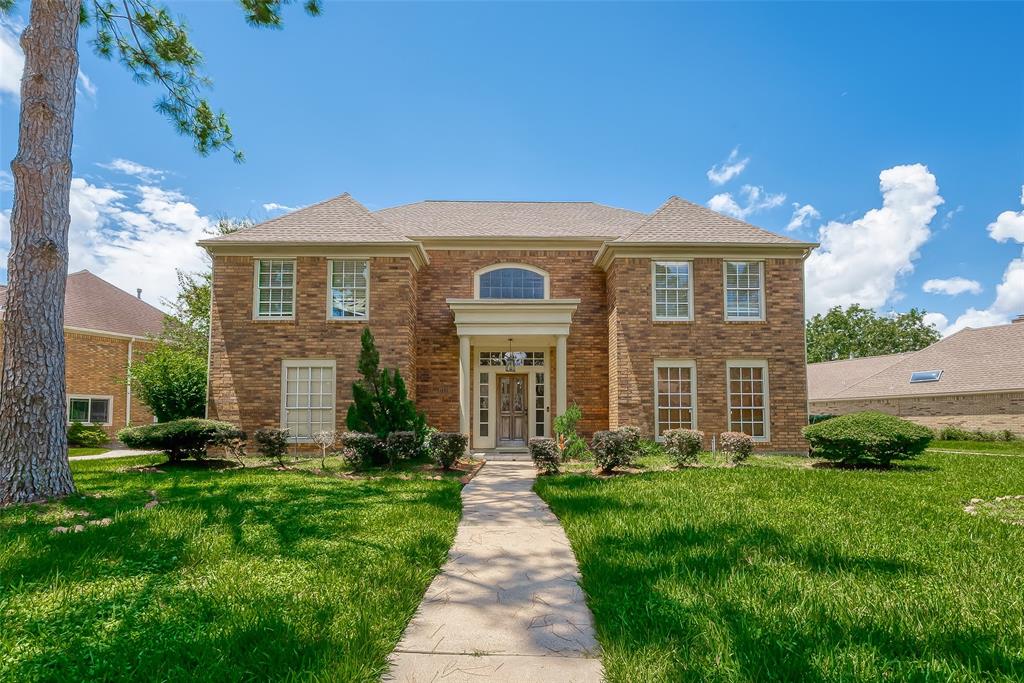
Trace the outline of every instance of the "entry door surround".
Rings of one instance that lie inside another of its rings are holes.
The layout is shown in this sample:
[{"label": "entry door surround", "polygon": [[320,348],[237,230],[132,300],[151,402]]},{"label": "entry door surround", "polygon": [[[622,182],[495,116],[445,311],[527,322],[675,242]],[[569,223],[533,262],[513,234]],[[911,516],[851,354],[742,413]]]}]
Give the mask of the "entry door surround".
[{"label": "entry door surround", "polygon": [[[476,448],[525,448],[532,437],[549,435],[553,409],[549,402],[553,389],[551,347],[530,344],[514,345],[513,350],[527,353],[522,364],[509,373],[502,362],[503,353],[509,350],[508,345],[502,349],[492,343],[481,347],[474,346],[470,352],[473,359],[470,422],[471,447]],[[507,392],[503,400],[502,389]]]}]

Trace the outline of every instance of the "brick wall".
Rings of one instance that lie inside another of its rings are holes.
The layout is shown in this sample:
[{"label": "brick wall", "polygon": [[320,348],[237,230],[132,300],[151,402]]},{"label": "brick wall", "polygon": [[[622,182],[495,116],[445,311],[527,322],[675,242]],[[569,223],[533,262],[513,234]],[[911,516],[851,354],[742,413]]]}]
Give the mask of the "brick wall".
[{"label": "brick wall", "polygon": [[[124,381],[127,375],[128,339],[65,331],[66,360],[65,371],[67,394],[111,398],[111,424],[102,426],[112,439],[117,431],[127,425],[126,406],[127,393]],[[146,424],[152,422],[152,413],[133,395],[131,411],[131,424]],[[151,345],[147,342],[137,341],[133,343],[133,357],[139,361]],[[0,339],[0,352],[2,352],[2,339]]]},{"label": "brick wall", "polygon": [[[474,294],[474,273],[481,268],[498,263],[521,263],[537,267],[550,272],[550,298],[580,298],[581,302],[575,312],[567,341],[567,404],[578,403],[584,411],[580,431],[588,435],[597,430],[608,428],[608,386],[607,315],[603,272],[592,264],[596,251],[451,251],[429,251],[430,264],[419,271],[417,393],[419,407],[425,411],[431,424],[445,431],[459,431],[459,344],[452,314],[446,302],[446,298],[472,298]],[[553,414],[557,398],[554,349],[548,349],[548,363],[551,392],[549,402]]]},{"label": "brick wall", "polygon": [[972,430],[997,431],[1008,430],[1024,436],[1024,392],[1001,393],[865,400],[851,401],[816,401],[810,403],[810,412],[814,414],[830,414],[839,415],[866,410],[875,410],[899,416],[935,429],[947,426],[954,426]]},{"label": "brick wall", "polygon": [[806,451],[806,443],[799,432],[806,423],[806,377],[803,304],[803,262],[798,259],[768,259],[764,262],[766,311],[765,322],[725,322],[722,259],[700,258],[693,260],[694,320],[690,322],[654,322],[651,313],[651,260],[644,258],[616,259],[608,271],[609,346],[614,352],[609,361],[611,390],[611,426],[636,425],[650,436],[654,430],[654,360],[661,359],[696,360],[698,427],[708,435],[727,430],[726,362],[731,359],[766,359],[768,363],[770,432],[772,441],[758,448],[781,451]]},{"label": "brick wall", "polygon": [[375,337],[383,366],[400,370],[415,398],[416,354],[416,273],[409,258],[370,258],[370,308],[368,321],[327,321],[327,259],[319,257],[296,258],[296,296],[294,321],[253,321],[253,257],[221,256],[214,257],[209,403],[209,417],[230,421],[249,431],[262,427],[280,427],[281,381],[282,359],[334,359],[337,370],[336,426],[344,430],[346,410],[351,401],[351,384],[358,379],[357,362],[363,328],[369,326]]}]

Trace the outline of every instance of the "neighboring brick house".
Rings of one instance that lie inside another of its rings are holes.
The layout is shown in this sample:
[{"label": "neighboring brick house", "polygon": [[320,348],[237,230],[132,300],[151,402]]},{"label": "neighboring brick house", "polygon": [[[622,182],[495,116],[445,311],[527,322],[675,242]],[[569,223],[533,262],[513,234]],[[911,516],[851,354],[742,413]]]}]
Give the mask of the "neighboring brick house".
[{"label": "neighboring brick house", "polygon": [[[112,438],[123,426],[153,422],[153,415],[132,393],[125,380],[131,359],[140,360],[151,344],[151,339],[162,331],[165,314],[158,309],[105,281],[87,270],[69,274],[66,281],[64,334],[66,347],[67,420],[102,426]],[[0,318],[6,302],[6,287],[0,287]]]},{"label": "neighboring brick house", "polygon": [[284,426],[303,439],[322,429],[343,429],[363,327],[373,329],[384,365],[400,369],[415,400],[433,427],[470,434],[473,449],[522,448],[530,437],[551,435],[553,417],[575,402],[583,409],[582,432],[634,424],[651,436],[673,427],[697,427],[710,436],[730,429],[750,432],[763,450],[806,451],[800,432],[807,418],[804,325],[804,259],[815,245],[779,236],[674,197],[651,215],[585,202],[513,202],[427,201],[371,212],[346,194],[232,234],[199,242],[214,257],[208,414],[251,430],[261,426]]},{"label": "neighboring brick house", "polygon": [[917,352],[811,364],[808,368],[809,411],[813,414],[843,414],[864,410],[875,410],[898,415],[935,429],[948,425],[974,430],[998,431],[1007,430],[1024,435],[1024,315],[1013,323],[978,329],[967,328]]}]

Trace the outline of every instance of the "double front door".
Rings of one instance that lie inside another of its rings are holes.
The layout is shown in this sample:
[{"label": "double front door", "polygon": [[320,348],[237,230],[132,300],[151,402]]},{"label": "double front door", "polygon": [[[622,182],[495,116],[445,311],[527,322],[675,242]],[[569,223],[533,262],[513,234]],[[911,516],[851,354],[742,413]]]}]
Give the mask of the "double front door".
[{"label": "double front door", "polygon": [[527,377],[523,374],[498,374],[498,402],[499,406],[497,440],[497,446],[521,446],[526,445],[527,424]]}]

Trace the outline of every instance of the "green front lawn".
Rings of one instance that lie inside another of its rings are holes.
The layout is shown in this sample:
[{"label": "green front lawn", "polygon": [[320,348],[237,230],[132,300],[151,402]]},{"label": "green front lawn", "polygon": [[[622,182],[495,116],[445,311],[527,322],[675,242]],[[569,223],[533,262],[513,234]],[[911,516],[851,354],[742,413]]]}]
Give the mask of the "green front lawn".
[{"label": "green front lawn", "polygon": [[1005,523],[987,509],[974,517],[963,510],[970,500],[1024,493],[1024,459],[928,453],[917,461],[889,471],[813,468],[807,459],[757,457],[735,469],[707,467],[606,478],[577,473],[539,478],[535,488],[561,519],[575,551],[604,652],[604,663],[609,681],[738,680],[1023,680],[1024,672],[1024,527]]},{"label": "green front lawn", "polygon": [[96,455],[108,452],[111,449],[103,447],[94,448],[86,447],[69,447],[69,456],[75,456]]},{"label": "green front lawn", "polygon": [[[165,472],[123,472],[124,468],[164,462],[162,455],[137,458],[73,462],[72,467],[81,495],[45,506],[23,506],[0,511],[0,680],[34,681],[151,680],[375,680],[451,544],[460,513],[460,485],[455,477],[434,478],[414,472],[357,480],[262,468],[218,470],[165,466]],[[85,526],[82,532],[53,533],[54,527]],[[159,504],[146,509],[154,494]],[[87,523],[111,519],[107,526]]]}]

